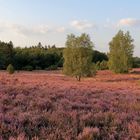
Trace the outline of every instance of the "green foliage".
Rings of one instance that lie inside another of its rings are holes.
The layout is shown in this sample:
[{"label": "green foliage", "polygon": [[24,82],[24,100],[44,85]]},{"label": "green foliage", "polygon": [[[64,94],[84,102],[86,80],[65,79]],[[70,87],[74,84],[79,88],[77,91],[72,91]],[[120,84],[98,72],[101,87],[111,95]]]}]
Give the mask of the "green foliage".
[{"label": "green foliage", "polygon": [[107,70],[108,68],[108,61],[103,60],[100,64],[100,69],[103,70]]},{"label": "green foliage", "polygon": [[42,68],[38,66],[37,67],[36,65],[35,70],[41,70]]},{"label": "green foliage", "polygon": [[33,71],[33,67],[29,65],[24,67],[23,66],[23,70],[28,71]]},{"label": "green foliage", "polygon": [[98,61],[96,64],[96,69],[99,70],[107,70],[108,68],[108,61],[103,60],[102,62]]},{"label": "green foliage", "polygon": [[86,76],[92,77],[90,76],[96,75],[96,69],[97,71],[96,66],[96,64],[94,63],[92,63],[90,67],[90,71],[89,75]]},{"label": "green foliage", "polygon": [[0,40],[0,69],[6,69],[7,66],[12,63],[13,59],[12,60],[13,56],[13,43],[10,41],[9,43],[1,42]]},{"label": "green foliage", "polygon": [[92,62],[97,63],[98,61],[100,62],[104,61],[102,60],[108,61],[108,57],[107,54],[100,52],[96,50],[93,50],[92,55]]},{"label": "green foliage", "polygon": [[138,57],[134,57],[133,60],[133,68],[140,68],[140,58]]},{"label": "green foliage", "polygon": [[13,74],[15,71],[15,70],[12,64],[9,64],[7,67],[7,71],[9,74]]},{"label": "green foliage", "polygon": [[33,46],[29,48],[14,48],[14,64],[16,68],[17,69],[21,70],[22,69],[28,65],[33,67],[33,69],[37,69],[35,68],[40,67],[40,69],[44,69],[50,67],[52,65],[59,65],[57,66],[61,67],[63,66],[62,62],[63,64],[63,48],[48,48],[45,46],[44,48],[40,43],[36,46]]},{"label": "green foliage", "polygon": [[[18,47],[14,48],[13,45],[14,44],[10,41],[9,43],[1,42],[0,40],[0,69],[6,69],[7,65],[9,64],[13,64],[15,68],[15,69],[20,70],[26,69],[26,66],[32,66],[33,70],[42,70],[50,67],[51,66],[56,65],[59,67],[63,67],[64,61],[63,52],[64,48],[57,48],[55,45],[51,46],[50,45],[46,46],[47,45],[43,46],[40,41],[36,46],[27,47],[23,48]],[[98,61],[100,61],[107,60],[108,58],[106,54],[98,51],[93,51],[93,49],[91,54],[92,56],[92,62],[95,63]]]},{"label": "green foliage", "polygon": [[58,62],[58,64],[57,62],[58,67],[63,67],[64,59],[62,56],[61,58]]},{"label": "green foliage", "polygon": [[[75,37],[74,35],[69,35],[66,44],[66,49],[62,48],[57,48],[54,44],[53,46],[47,45],[49,46],[43,46],[40,42],[35,46],[28,47],[22,48],[18,47],[14,49],[13,44],[11,41],[9,43],[1,42],[0,40],[0,69],[6,69],[7,65],[9,64],[13,64],[15,68],[15,69],[20,70],[24,70],[22,69],[28,70],[27,66],[31,66],[32,70],[55,69],[50,67],[52,67],[58,66],[56,67],[61,67],[65,66],[64,69],[64,73],[68,75],[79,76],[87,76],[92,75],[91,68],[92,70],[91,62],[92,60],[92,63],[96,63],[96,69],[98,70],[107,69],[107,66],[104,61],[108,61],[108,56],[110,59],[109,64],[109,68],[115,72],[118,73],[128,72],[129,68],[134,67],[140,67],[140,62],[138,58],[135,58],[132,60],[134,46],[132,45],[133,40],[129,34],[129,32],[128,31],[125,35],[122,31],[119,31],[119,32],[113,39],[110,43],[110,52],[108,55],[104,53],[97,51],[92,50],[93,44],[90,40],[89,36],[85,34],[83,34],[79,37]],[[65,62],[64,64],[64,59],[65,57]],[[64,52],[64,56],[63,55]]]},{"label": "green foliage", "polygon": [[80,81],[80,79],[83,75],[85,77],[90,75],[92,74],[91,70],[92,60],[92,49],[94,45],[93,44],[91,41],[89,36],[85,34],[83,34],[80,36],[76,37],[75,35],[71,34],[72,35],[68,35],[66,43],[66,49],[64,51],[64,55],[63,53],[64,59],[64,65],[63,70],[66,75],[74,76],[78,78],[76,79]]},{"label": "green foliage", "polygon": [[57,65],[52,65],[47,68],[44,70],[57,70],[58,69]]},{"label": "green foliage", "polygon": [[96,64],[96,69],[99,70],[100,70],[100,62],[99,60]]},{"label": "green foliage", "polygon": [[129,70],[132,66],[132,61],[134,45],[132,44],[133,42],[133,40],[130,35],[129,32],[125,33],[124,32],[120,30],[112,40],[109,44],[110,45],[109,62],[109,66],[110,70],[114,71],[116,73],[125,73],[129,71]]}]

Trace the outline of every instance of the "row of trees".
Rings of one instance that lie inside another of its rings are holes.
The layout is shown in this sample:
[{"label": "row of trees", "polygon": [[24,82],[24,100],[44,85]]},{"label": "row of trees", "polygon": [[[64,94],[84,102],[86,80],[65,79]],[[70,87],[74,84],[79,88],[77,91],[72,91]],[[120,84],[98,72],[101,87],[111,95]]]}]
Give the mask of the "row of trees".
[{"label": "row of trees", "polygon": [[27,48],[28,47],[22,48],[18,47],[14,48],[12,42],[7,43],[3,42],[0,42],[0,69],[6,69],[9,64],[12,64],[16,70],[31,70],[35,69],[39,70],[42,69],[46,69],[55,66],[62,67],[63,65],[63,55],[62,57],[63,48],[57,48],[53,45],[52,47],[43,47],[40,42],[38,45]]},{"label": "row of trees", "polygon": [[[66,49],[64,51],[64,73],[68,75],[75,76],[80,81],[81,76],[90,76],[94,74],[95,72],[95,65],[93,65],[92,59],[92,55],[93,47],[94,47],[93,43],[90,39],[90,38],[87,34],[83,34],[80,36],[76,37],[76,36],[72,34],[67,37],[66,45]],[[130,33],[128,32],[124,33],[124,32],[120,30],[115,36],[109,44],[109,48],[110,52],[108,54],[109,60],[107,63],[106,61],[98,62],[96,64],[96,68],[100,69],[102,66],[102,69],[107,69],[109,66],[109,69],[116,73],[126,73],[132,68],[133,62],[133,52],[134,48],[133,41],[134,41],[130,35]]]},{"label": "row of trees", "polygon": [[63,70],[66,75],[75,76],[80,82],[80,78],[83,76],[85,77],[94,75],[96,72],[96,70],[100,70],[109,69],[116,73],[127,73],[133,66],[135,67],[140,66],[139,63],[140,62],[139,58],[133,58],[133,53],[134,49],[133,40],[129,32],[124,33],[124,32],[120,30],[115,36],[109,44],[109,52],[107,55],[98,51],[94,51],[94,45],[89,36],[89,35],[85,34],[81,34],[81,36],[76,36],[72,34],[67,36],[66,47],[64,48],[58,48],[57,49],[55,45],[52,46],[48,45],[49,46],[44,46],[40,43],[38,43],[38,45],[27,48],[28,47],[22,48],[18,47],[14,48],[12,41],[8,42],[10,43],[0,42],[0,69],[6,69],[9,64],[12,64],[16,70],[43,70],[41,69],[52,70],[56,69],[59,67],[63,67]]},{"label": "row of trees", "polygon": [[[47,45],[49,46],[44,46],[40,43],[39,43],[35,46],[27,47],[23,48],[19,47],[14,47],[12,42],[10,41],[9,43],[1,42],[0,43],[0,69],[5,70],[9,64],[12,64],[16,70],[44,70],[42,69],[51,70],[56,69],[59,67],[63,67],[64,57],[63,59],[63,54],[64,48],[57,48],[54,44],[53,46]],[[108,58],[106,54],[98,51],[93,51],[92,49],[92,62],[95,63],[99,61],[108,60]]]}]

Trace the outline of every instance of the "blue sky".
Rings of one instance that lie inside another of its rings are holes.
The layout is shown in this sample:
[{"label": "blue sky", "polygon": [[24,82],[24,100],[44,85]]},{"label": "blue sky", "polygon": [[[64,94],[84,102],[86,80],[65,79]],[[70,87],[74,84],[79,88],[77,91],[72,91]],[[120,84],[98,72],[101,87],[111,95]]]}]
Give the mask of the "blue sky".
[{"label": "blue sky", "polygon": [[95,45],[95,49],[106,52],[108,51],[108,44],[119,29],[125,30],[123,31],[129,30],[131,34],[135,41],[135,55],[140,57],[140,41],[139,37],[140,33],[140,0],[0,0],[0,40],[5,41],[12,40],[15,46],[28,46],[37,44],[38,42],[42,42],[42,44],[55,44],[58,46],[64,46],[66,39],[67,34],[73,33],[77,35],[84,32],[88,33],[91,37],[91,38]]}]

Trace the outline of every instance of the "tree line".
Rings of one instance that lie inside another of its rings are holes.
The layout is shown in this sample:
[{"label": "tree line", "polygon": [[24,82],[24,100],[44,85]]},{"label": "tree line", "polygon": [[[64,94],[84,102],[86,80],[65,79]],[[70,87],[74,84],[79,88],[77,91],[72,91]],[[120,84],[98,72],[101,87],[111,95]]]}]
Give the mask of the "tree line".
[{"label": "tree line", "polygon": [[94,44],[91,40],[89,35],[84,33],[79,36],[76,36],[73,34],[68,35],[67,38],[66,42],[65,47],[58,48],[54,45],[50,46],[51,45],[47,45],[43,46],[40,42],[36,45],[35,46],[20,48],[22,47],[14,47],[12,41],[8,42],[8,43],[0,41],[0,68],[1,70],[5,70],[6,68],[10,69],[23,70],[33,71],[31,70],[55,70],[63,67],[63,72],[67,75],[75,76],[79,81],[82,76],[85,76],[83,77],[95,75],[97,69],[98,70],[102,70],[109,69],[116,73],[128,73],[131,68],[136,67],[134,68],[140,67],[140,58],[136,57],[133,57],[134,45],[133,43],[134,41],[131,36],[129,32],[124,33],[124,32],[120,30],[112,39],[109,44],[109,50],[108,54],[100,52],[96,50],[94,50]]},{"label": "tree line", "polygon": [[[11,63],[15,70],[26,70],[30,71],[35,70],[53,70],[64,67],[63,66],[64,60],[63,53],[65,48],[63,47],[59,48],[54,45],[46,45],[44,46],[39,42],[37,45],[28,47],[20,48],[22,47],[14,47],[12,41],[8,42],[8,43],[0,41],[0,70],[6,70],[6,69],[10,63]],[[92,50],[92,62],[95,63],[104,61],[108,61],[108,57],[107,54],[94,50]]]}]

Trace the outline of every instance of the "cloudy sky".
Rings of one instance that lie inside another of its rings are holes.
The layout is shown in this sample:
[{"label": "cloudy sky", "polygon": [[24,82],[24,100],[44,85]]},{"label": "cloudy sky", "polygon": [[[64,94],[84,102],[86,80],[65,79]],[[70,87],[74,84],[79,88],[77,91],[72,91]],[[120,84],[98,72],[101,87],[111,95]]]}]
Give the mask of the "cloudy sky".
[{"label": "cloudy sky", "polygon": [[138,0],[0,0],[0,40],[5,41],[12,40],[15,46],[19,46],[23,47],[37,44],[38,42],[42,42],[42,44],[48,44],[52,45],[55,44],[58,46],[64,46],[66,39],[67,34],[73,33],[77,35],[84,32],[90,34],[91,38],[95,45],[95,49],[106,52],[108,51],[108,44],[111,40],[113,36],[117,33],[120,28],[125,31],[129,30],[131,34],[135,41],[135,56],[140,56],[140,1]]}]

